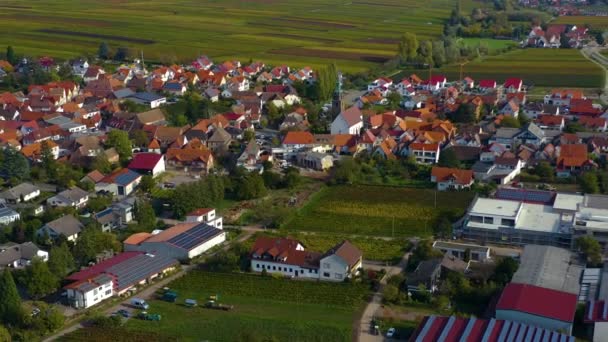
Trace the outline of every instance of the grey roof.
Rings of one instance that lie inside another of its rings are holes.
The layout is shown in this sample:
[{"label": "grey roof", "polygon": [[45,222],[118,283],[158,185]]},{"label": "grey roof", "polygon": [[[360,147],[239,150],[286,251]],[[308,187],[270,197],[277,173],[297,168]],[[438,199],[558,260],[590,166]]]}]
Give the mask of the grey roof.
[{"label": "grey roof", "polygon": [[544,131],[535,124],[536,123],[531,122],[527,124],[522,128],[522,132],[528,131],[529,132],[539,138],[543,138],[545,136]]},{"label": "grey roof", "polygon": [[209,138],[208,141],[211,142],[223,142],[230,141],[232,140],[232,136],[226,130],[221,127],[216,127],[213,133]]},{"label": "grey roof", "polygon": [[62,234],[66,236],[71,236],[80,233],[84,227],[82,223],[72,215],[66,215],[62,217],[48,223],[44,226],[52,230],[58,234]]},{"label": "grey roof", "polygon": [[122,88],[124,89],[120,89],[113,92],[114,96],[118,99],[121,99],[129,97],[135,94],[135,93],[132,89],[128,88]]},{"label": "grey roof", "polygon": [[608,209],[608,196],[598,195],[587,195],[589,194],[585,195],[583,203],[584,207],[590,208],[603,209]]},{"label": "grey roof", "polygon": [[439,240],[434,242],[433,247],[441,249],[442,248],[449,249],[468,250],[477,252],[482,253],[487,253],[490,248],[491,247],[472,244],[461,243],[446,241],[439,241]]},{"label": "grey roof", "polygon": [[493,165],[492,163],[488,163],[479,161],[477,161],[472,167],[473,172],[478,173],[487,173],[491,168],[492,170]]},{"label": "grey roof", "polygon": [[174,265],[180,264],[177,260],[166,256],[161,255],[143,254],[135,256],[106,269],[105,273],[114,275],[116,278],[116,283],[119,291],[129,287],[137,283]]},{"label": "grey roof", "polygon": [[443,258],[435,258],[433,259],[421,261],[415,271],[411,273],[406,275],[406,284],[409,286],[416,286],[421,283],[425,283],[435,272],[437,272],[441,265]]},{"label": "grey roof", "polygon": [[501,128],[497,129],[495,136],[497,138],[505,138],[509,139],[512,138],[517,135],[520,131],[520,129],[507,127],[508,128]]},{"label": "grey roof", "polygon": [[25,196],[37,191],[40,189],[32,184],[25,182],[27,183],[22,183],[1,193],[0,194],[0,198],[15,200],[20,199],[21,195]]},{"label": "grey roof", "polygon": [[554,105],[548,104],[544,104],[542,108],[543,113],[556,115],[558,113],[559,107]]},{"label": "grey roof", "polygon": [[0,203],[0,217],[2,217],[18,215],[18,213],[14,210],[8,207],[3,203]]},{"label": "grey roof", "polygon": [[0,246],[0,267],[3,267],[12,263],[17,260],[22,259],[31,260],[35,256],[36,256],[39,249],[36,245],[31,242],[26,242],[22,244],[8,243]]},{"label": "grey roof", "polygon": [[73,202],[71,203],[77,202],[81,199],[89,195],[88,191],[83,190],[78,187],[73,187],[73,188],[65,190],[61,192],[55,196],[65,202]]},{"label": "grey roof", "polygon": [[584,267],[579,262],[575,255],[568,250],[552,246],[530,245],[526,245],[522,254],[519,268],[512,278],[512,283],[528,284],[560,291],[571,293],[578,295],[580,290],[580,280]]},{"label": "grey roof", "polygon": [[129,97],[134,98],[143,101],[148,101],[150,102],[158,100],[164,98],[164,96],[161,96],[153,93],[147,92],[139,92]]}]

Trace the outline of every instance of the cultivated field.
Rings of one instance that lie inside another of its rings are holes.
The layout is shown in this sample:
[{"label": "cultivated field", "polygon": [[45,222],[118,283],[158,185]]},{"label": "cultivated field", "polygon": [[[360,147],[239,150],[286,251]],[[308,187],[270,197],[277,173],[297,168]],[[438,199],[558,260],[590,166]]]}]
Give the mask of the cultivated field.
[{"label": "cultivated field", "polygon": [[[295,230],[381,236],[393,236],[393,231],[395,237],[428,236],[432,234],[432,226],[438,216],[449,212],[454,216],[462,215],[473,197],[473,192],[437,192],[427,189],[400,188],[376,186],[341,186],[325,188],[315,195],[311,199],[297,214],[291,221],[285,224],[286,228]],[[437,196],[435,205],[435,192]]]},{"label": "cultivated field", "polygon": [[553,23],[558,24],[568,24],[580,26],[589,26],[593,29],[608,29],[608,18],[604,16],[561,16],[556,19]]},{"label": "cultivated field", "polygon": [[[296,281],[246,274],[226,274],[194,271],[168,285],[180,294],[176,303],[170,303],[154,300],[150,302],[151,308],[149,312],[162,314],[161,322],[152,322],[135,319],[130,319],[125,326],[127,333],[147,335],[157,334],[165,339],[183,341],[246,341],[254,337],[258,340],[299,341],[350,341],[352,337],[352,322],[356,312],[361,306],[368,292],[364,286],[356,284]],[[196,299],[202,305],[210,295],[219,295],[219,302],[234,305],[234,309],[227,312],[202,308],[188,308],[182,305],[186,298]],[[87,328],[64,340],[75,340],[76,334],[86,336]]]},{"label": "cultivated field", "polygon": [[[515,50],[498,56],[486,57],[467,64],[463,68],[463,75],[471,77],[476,80],[485,79],[494,79],[500,83],[510,77],[521,77],[526,84],[533,84],[537,86],[556,87],[566,87],[595,88],[602,87],[604,79],[602,70],[596,65],[584,58],[578,50],[572,49],[524,49],[522,50]],[[459,66],[449,66],[444,68],[432,70],[434,74],[445,74],[449,80],[457,80],[459,76]],[[394,77],[399,79],[412,73],[417,73],[422,77],[427,77],[429,70],[407,70]]]},{"label": "cultivated field", "polygon": [[[4,45],[13,45],[18,53],[24,53],[68,58],[87,53],[95,53],[101,41],[107,41],[111,48],[124,46],[143,51],[147,60],[190,61],[198,54],[207,54],[218,60],[237,58],[242,60],[259,59],[271,64],[288,63],[295,66],[310,65],[314,67],[336,61],[343,71],[363,70],[394,55],[398,38],[405,32],[415,32],[421,38],[437,37],[441,34],[444,22],[454,5],[453,0],[386,0],[364,1],[322,0],[259,0],[251,1],[229,0],[163,0],[135,1],[85,0],[81,1],[45,0],[30,2],[11,0],[0,0],[0,42]],[[465,3],[465,11],[473,4]]]}]

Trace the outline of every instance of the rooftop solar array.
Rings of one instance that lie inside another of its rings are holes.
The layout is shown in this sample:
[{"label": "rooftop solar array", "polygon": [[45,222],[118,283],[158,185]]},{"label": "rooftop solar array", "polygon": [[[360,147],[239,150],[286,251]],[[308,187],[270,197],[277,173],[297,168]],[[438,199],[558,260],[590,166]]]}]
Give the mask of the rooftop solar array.
[{"label": "rooftop solar array", "polygon": [[175,264],[178,264],[178,261],[167,256],[145,254],[142,254],[108,268],[106,272],[115,276],[119,292],[120,291],[147,278],[152,275],[160,272]]},{"label": "rooftop solar array", "polygon": [[116,177],[115,179],[115,183],[118,184],[122,185],[126,185],[131,183],[140,176],[139,174],[133,171],[129,170],[129,171]]},{"label": "rooftop solar array", "polygon": [[167,242],[177,247],[182,249],[189,250],[223,233],[223,231],[204,223],[202,223],[168,240]]},{"label": "rooftop solar array", "polygon": [[499,188],[496,193],[495,198],[500,199],[506,200],[519,201],[531,203],[536,203],[548,205],[552,204],[555,199],[556,194],[550,191],[530,190],[523,189],[507,188]]}]

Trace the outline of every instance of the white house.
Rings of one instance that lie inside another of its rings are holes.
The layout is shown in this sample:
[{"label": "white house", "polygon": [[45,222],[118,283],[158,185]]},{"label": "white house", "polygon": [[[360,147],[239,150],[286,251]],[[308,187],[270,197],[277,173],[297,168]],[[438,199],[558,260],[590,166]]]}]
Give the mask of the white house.
[{"label": "white house", "polygon": [[396,91],[402,96],[411,96],[415,95],[415,89],[409,80],[405,79],[398,83],[395,87]]},{"label": "white house", "polygon": [[371,83],[368,86],[368,91],[371,91],[375,89],[382,88],[386,89],[390,88],[393,84],[393,82],[390,78],[382,77],[375,80]]},{"label": "white house", "polygon": [[339,282],[358,274],[362,266],[362,253],[353,245],[347,241],[343,241],[332,248],[321,257],[319,264],[320,268],[319,277],[320,280],[333,281]]},{"label": "white house", "polygon": [[123,168],[114,172],[95,184],[95,191],[107,191],[120,198],[128,196],[134,191],[141,181],[142,175],[127,168]]},{"label": "white house", "polygon": [[7,267],[19,269],[23,268],[29,265],[35,256],[44,262],[48,261],[48,252],[41,250],[33,242],[27,242],[20,244],[10,242],[0,246],[0,269]]},{"label": "white house", "polygon": [[113,284],[113,278],[107,274],[101,274],[92,278],[76,282],[68,285],[64,288],[66,291],[68,302],[74,307],[80,309],[85,309],[97,304],[102,301],[113,296],[114,295]]},{"label": "white house", "polygon": [[411,143],[408,148],[408,155],[413,155],[416,160],[416,162],[424,164],[436,164],[439,160],[440,152],[440,148],[439,144],[435,143],[430,144],[420,143]]},{"label": "white house", "polygon": [[470,188],[474,181],[473,176],[473,170],[467,170],[454,168],[440,167],[433,167],[431,171],[431,182],[437,183],[437,188],[439,191],[450,190],[459,190],[467,188]]},{"label": "white house", "polygon": [[145,92],[139,92],[127,98],[139,104],[146,105],[153,109],[159,107],[167,102],[166,97],[151,93]]},{"label": "white house", "polygon": [[348,134],[359,135],[360,131],[363,126],[363,122],[361,110],[357,106],[353,106],[340,113],[331,124],[331,135],[340,134]]},{"label": "white house", "polygon": [[251,251],[251,269],[255,272],[264,272],[297,278],[317,279],[329,281],[341,281],[357,274],[361,268],[362,258],[361,252],[346,240],[331,249],[323,255],[316,252],[306,251],[304,247],[299,241],[286,238],[258,237]]},{"label": "white house", "polygon": [[89,193],[77,187],[73,187],[73,188],[65,190],[54,196],[47,199],[47,204],[54,207],[67,207],[82,208],[86,206],[88,202],[89,198]]},{"label": "white house", "polygon": [[448,241],[441,241],[437,240],[432,245],[433,249],[438,250],[447,255],[450,255],[458,258],[464,260],[469,253],[469,259],[475,261],[483,262],[487,261],[491,259],[491,254],[490,256],[491,249],[490,247],[471,244],[459,243]]},{"label": "white house", "polygon": [[42,236],[46,235],[51,238],[54,239],[61,235],[65,236],[68,241],[75,241],[78,237],[84,226],[78,219],[71,215],[65,215],[53,221],[49,222],[36,231],[38,236]]},{"label": "white house", "polygon": [[219,229],[223,229],[223,218],[220,216],[216,216],[216,210],[212,208],[201,208],[191,212],[186,215],[186,222],[201,222],[206,223],[210,225]]},{"label": "white house", "polygon": [[40,194],[40,189],[32,184],[26,182],[20,184],[1,193],[0,194],[0,199],[4,199],[7,203],[11,203],[16,204],[22,202],[27,202],[39,196]]}]

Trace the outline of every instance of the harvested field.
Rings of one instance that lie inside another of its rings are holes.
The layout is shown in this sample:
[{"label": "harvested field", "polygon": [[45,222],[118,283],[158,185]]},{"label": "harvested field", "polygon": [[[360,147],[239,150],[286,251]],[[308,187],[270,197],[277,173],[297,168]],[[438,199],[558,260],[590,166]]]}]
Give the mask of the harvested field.
[{"label": "harvested field", "polygon": [[358,41],[369,43],[378,44],[394,44],[394,45],[398,44],[400,40],[399,39],[381,38],[368,38],[366,39],[362,39]]},{"label": "harvested field", "polygon": [[349,24],[331,22],[308,20],[296,18],[272,18],[273,21],[278,22],[282,24],[290,24],[307,25],[324,28],[329,29],[349,29],[356,28],[357,26]]}]

